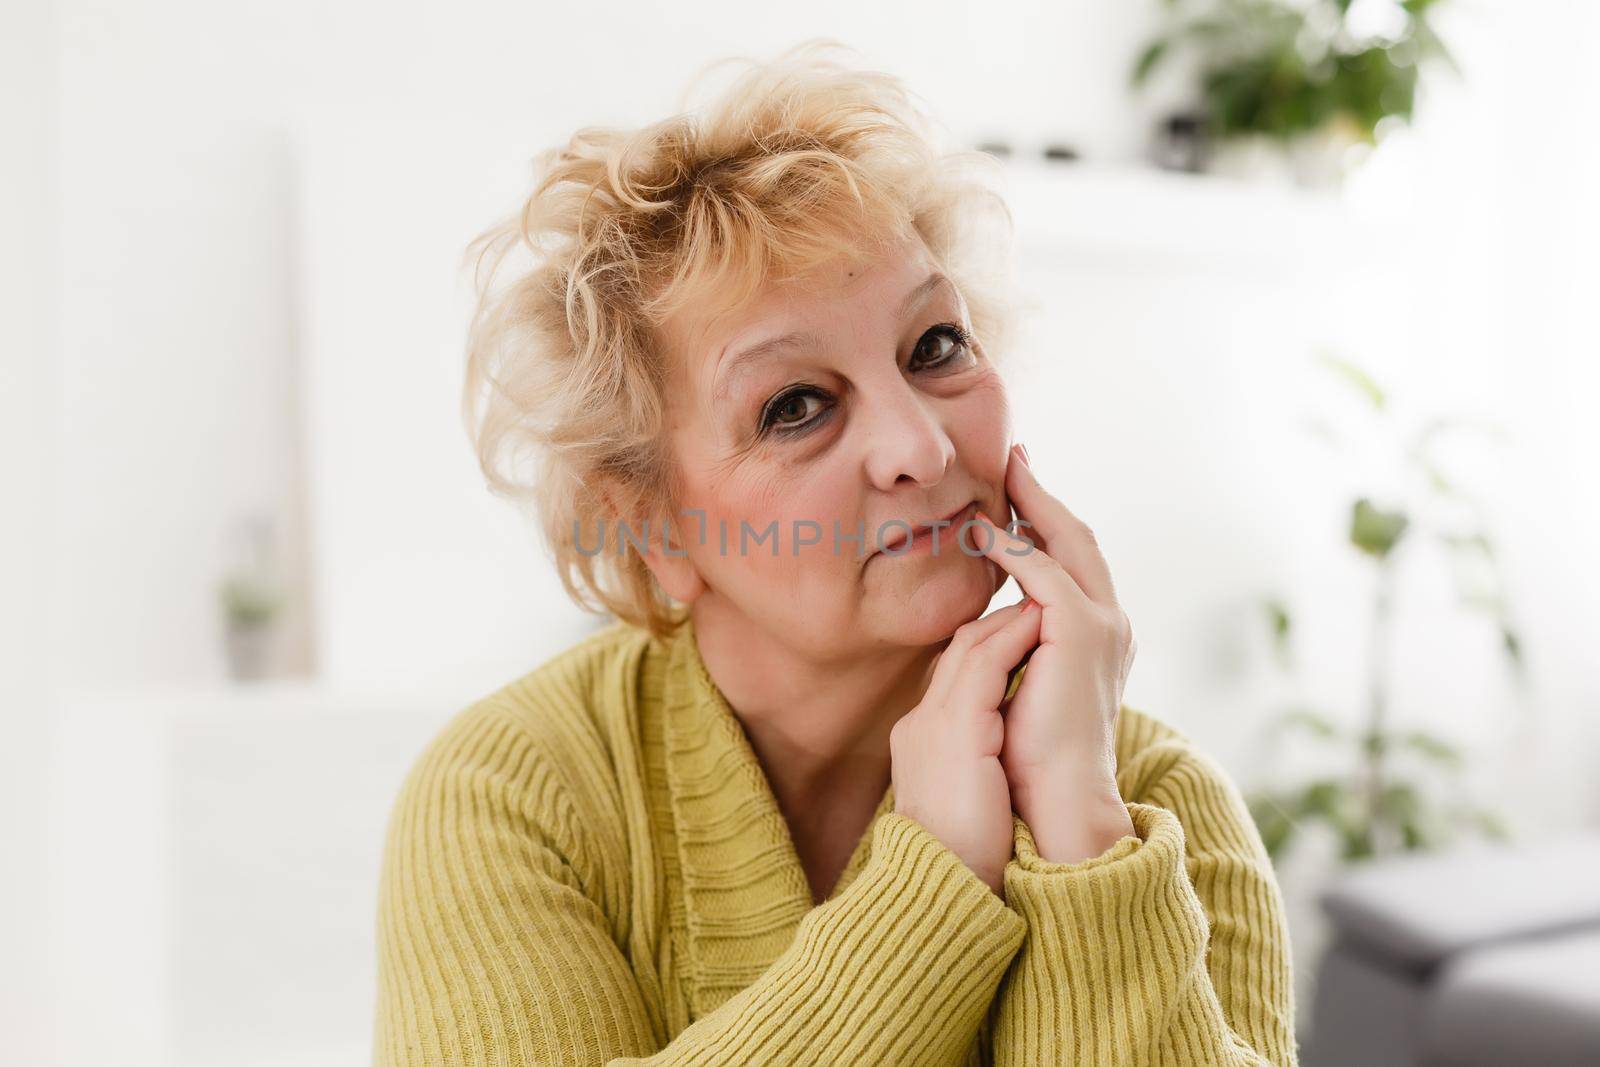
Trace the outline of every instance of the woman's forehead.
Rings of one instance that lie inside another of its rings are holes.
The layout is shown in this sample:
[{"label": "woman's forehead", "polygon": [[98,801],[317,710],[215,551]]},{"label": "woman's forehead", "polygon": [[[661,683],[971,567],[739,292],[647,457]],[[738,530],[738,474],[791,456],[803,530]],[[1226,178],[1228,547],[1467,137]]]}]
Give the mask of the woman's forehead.
[{"label": "woman's forehead", "polygon": [[876,315],[901,306],[940,280],[937,265],[919,240],[878,256],[836,260],[788,280],[767,280],[743,306],[705,309],[697,316],[692,302],[672,324],[677,348],[688,354],[691,371],[702,371],[707,388],[737,363],[805,340],[805,336],[825,333],[859,314]]}]

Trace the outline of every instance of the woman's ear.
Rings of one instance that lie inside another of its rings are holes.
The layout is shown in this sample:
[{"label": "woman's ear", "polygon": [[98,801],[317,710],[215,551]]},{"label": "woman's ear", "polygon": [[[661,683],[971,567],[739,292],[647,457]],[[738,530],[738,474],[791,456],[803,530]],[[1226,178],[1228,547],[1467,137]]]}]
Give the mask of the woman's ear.
[{"label": "woman's ear", "polygon": [[682,603],[691,603],[705,591],[706,585],[694,562],[687,554],[687,541],[697,536],[691,521],[687,528],[679,521],[670,522],[664,528],[659,521],[651,523],[643,557],[663,589],[676,600]]},{"label": "woman's ear", "polygon": [[626,550],[638,552],[665,592],[681,603],[690,603],[705,591],[706,585],[687,551],[688,542],[702,537],[693,516],[675,517],[660,508],[651,509],[646,513],[631,514],[620,502],[624,496],[613,485],[602,483],[598,488],[606,503],[607,550],[618,551],[626,544]]}]

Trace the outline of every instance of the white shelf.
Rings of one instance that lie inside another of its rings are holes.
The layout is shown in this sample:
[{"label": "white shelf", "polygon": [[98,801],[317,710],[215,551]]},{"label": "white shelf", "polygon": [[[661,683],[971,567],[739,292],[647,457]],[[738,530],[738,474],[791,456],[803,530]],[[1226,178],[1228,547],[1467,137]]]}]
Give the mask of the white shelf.
[{"label": "white shelf", "polygon": [[[371,926],[387,820],[401,781],[445,722],[488,688],[450,683],[407,690],[347,692],[317,682],[262,683],[138,692],[76,692],[63,697],[54,724],[52,948],[66,1002],[98,1004],[94,1017],[71,1034],[71,1062],[167,1067],[175,1063],[213,1063],[242,1046],[266,1063],[348,1063],[362,1049],[374,982]],[[304,1048],[276,1048],[282,1017],[295,1019],[294,1037]]]},{"label": "white shelf", "polygon": [[195,719],[225,718],[254,719],[349,714],[436,715],[442,719],[513,679],[503,672],[494,675],[478,674],[441,677],[421,687],[337,686],[318,680],[264,680],[256,682],[131,690],[73,690],[61,694],[59,707],[63,721],[136,720],[149,726]]},{"label": "white shelf", "polygon": [[1146,272],[1168,266],[1276,270],[1299,263],[1320,264],[1347,252],[1356,223],[1341,192],[1129,166],[1039,162],[1005,163],[1001,188],[1014,215],[1019,256],[1031,262],[1120,263]]}]

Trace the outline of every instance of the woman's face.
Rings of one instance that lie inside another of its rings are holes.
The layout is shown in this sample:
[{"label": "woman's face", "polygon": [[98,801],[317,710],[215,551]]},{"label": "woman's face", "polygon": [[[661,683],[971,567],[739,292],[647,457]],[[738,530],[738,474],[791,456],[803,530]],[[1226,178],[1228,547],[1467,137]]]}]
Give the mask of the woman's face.
[{"label": "woman's face", "polygon": [[[955,533],[977,507],[1002,524],[1011,516],[1003,485],[1011,434],[1006,389],[977,339],[969,346],[960,336],[971,328],[964,299],[942,275],[920,239],[914,237],[881,261],[831,266],[787,287],[769,286],[749,305],[715,323],[670,322],[667,335],[676,357],[668,394],[670,437],[684,492],[673,521],[674,547],[685,556],[651,561],[679,599],[717,597],[717,616],[742,618],[814,656],[851,655],[866,645],[926,645],[946,638],[957,626],[981,614],[1006,575]],[[960,512],[934,545],[924,523]],[[894,545],[910,528],[924,531],[915,543]],[[764,343],[792,335],[804,335],[772,347]]]}]

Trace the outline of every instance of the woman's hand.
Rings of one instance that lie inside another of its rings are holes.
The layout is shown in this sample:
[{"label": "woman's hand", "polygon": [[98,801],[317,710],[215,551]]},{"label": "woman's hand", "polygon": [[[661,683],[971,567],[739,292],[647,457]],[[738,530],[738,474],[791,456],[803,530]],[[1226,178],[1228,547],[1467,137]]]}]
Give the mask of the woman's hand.
[{"label": "woman's hand", "polygon": [[1042,606],[1038,646],[1029,657],[1020,685],[1004,711],[1005,727],[1001,757],[1017,812],[1028,825],[1043,859],[1071,864],[1100,854],[1134,829],[1115,780],[1115,724],[1136,646],[1129,621],[1118,603],[1108,567],[1091,530],[1038,482],[1020,445],[1012,450],[1005,483],[1012,505],[1034,535],[1024,539],[998,527],[980,512],[989,532],[974,528],[972,542],[1018,581],[1024,593]]},{"label": "woman's hand", "polygon": [[893,726],[890,739],[895,810],[921,823],[995,891],[1003,897],[1003,873],[1013,854],[1012,796],[999,758],[1006,728],[999,709],[1010,671],[1039,640],[1041,609],[1018,603],[960,626],[934,662],[933,675],[920,703]]}]

